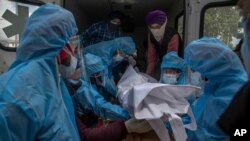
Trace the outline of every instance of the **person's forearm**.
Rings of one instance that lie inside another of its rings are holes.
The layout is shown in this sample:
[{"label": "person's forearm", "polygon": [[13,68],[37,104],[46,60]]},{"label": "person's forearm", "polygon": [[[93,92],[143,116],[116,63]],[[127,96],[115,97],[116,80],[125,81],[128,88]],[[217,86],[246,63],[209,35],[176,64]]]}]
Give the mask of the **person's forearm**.
[{"label": "person's forearm", "polygon": [[178,35],[179,34],[175,34],[171,39],[169,42],[167,49],[168,49],[167,52],[169,52],[174,51],[178,53],[179,47],[179,41],[180,39]]},{"label": "person's forearm", "polygon": [[151,75],[153,72],[155,68],[155,63],[153,61],[151,64],[150,62],[147,66],[146,74],[147,74]]},{"label": "person's forearm", "polygon": [[155,67],[156,63],[156,51],[154,45],[149,41],[148,40],[148,44],[147,59],[147,68],[146,73],[150,75],[154,72]]},{"label": "person's forearm", "polygon": [[124,123],[124,121],[117,121],[107,125],[106,127],[96,128],[88,128],[82,123],[80,119],[76,117],[77,125],[78,125],[78,129],[80,134],[81,140],[86,141],[120,141],[125,138],[128,133]]}]

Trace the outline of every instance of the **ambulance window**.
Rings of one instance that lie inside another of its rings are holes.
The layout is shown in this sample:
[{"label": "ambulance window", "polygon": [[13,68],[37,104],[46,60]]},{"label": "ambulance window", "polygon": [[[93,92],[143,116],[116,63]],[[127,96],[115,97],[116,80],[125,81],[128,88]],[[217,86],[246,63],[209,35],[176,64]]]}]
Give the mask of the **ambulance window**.
[{"label": "ambulance window", "polygon": [[239,11],[236,6],[226,6],[222,7],[214,7],[206,9],[204,17],[204,21],[203,36],[214,37],[222,41],[226,44],[232,49],[235,49],[236,46],[239,42],[242,37],[243,33],[242,24],[240,21],[241,17]]},{"label": "ambulance window", "polygon": [[178,32],[182,39],[183,39],[183,35],[184,29],[183,27],[184,23],[183,25],[184,20],[183,16],[184,18],[183,14],[182,16],[178,17],[178,25],[177,29],[178,27]]},{"label": "ambulance window", "polygon": [[26,22],[28,18],[39,6],[37,5],[20,3],[18,2],[8,1],[4,0],[0,0],[0,48],[6,50],[11,51],[15,51],[17,46],[19,45],[19,41],[22,35],[23,30]]}]

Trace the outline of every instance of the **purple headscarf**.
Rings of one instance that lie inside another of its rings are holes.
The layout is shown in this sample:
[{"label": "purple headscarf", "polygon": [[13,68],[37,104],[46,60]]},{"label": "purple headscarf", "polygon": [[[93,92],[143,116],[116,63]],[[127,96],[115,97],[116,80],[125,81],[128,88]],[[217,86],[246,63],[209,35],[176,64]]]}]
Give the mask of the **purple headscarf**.
[{"label": "purple headscarf", "polygon": [[149,12],[146,17],[146,23],[147,25],[156,24],[160,24],[160,25],[164,24],[164,23],[167,19],[166,13],[163,11],[159,10],[156,10]]}]

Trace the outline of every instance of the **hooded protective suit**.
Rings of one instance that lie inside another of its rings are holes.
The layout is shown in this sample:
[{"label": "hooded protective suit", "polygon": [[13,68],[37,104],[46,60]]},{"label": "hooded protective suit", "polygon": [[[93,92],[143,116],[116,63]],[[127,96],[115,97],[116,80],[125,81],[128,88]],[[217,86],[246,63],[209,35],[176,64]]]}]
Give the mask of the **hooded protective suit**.
[{"label": "hooded protective suit", "polygon": [[130,37],[121,37],[109,41],[105,41],[86,47],[86,49],[84,49],[84,54],[89,53],[93,54],[102,58],[103,62],[106,68],[107,67],[110,65],[111,65],[113,56],[117,49],[118,50],[122,51],[124,54],[128,55],[132,55],[136,50],[135,44],[132,38]]},{"label": "hooded protective suit", "polygon": [[[113,60],[113,56],[117,50],[119,50],[125,54],[127,55],[131,55],[136,52],[135,44],[132,38],[130,37],[120,37],[109,41],[105,41],[89,46],[84,49],[84,54],[85,54],[89,53],[97,56],[101,58],[103,65],[103,66],[105,69],[105,77],[104,77],[106,81],[105,82],[105,88],[109,93],[110,95],[115,97],[117,92],[116,87],[115,85],[111,83],[111,79],[112,81],[113,79],[112,69],[119,63]],[[97,70],[92,69],[92,70],[87,73],[91,72],[92,73],[96,71]]]},{"label": "hooded protective suit", "polygon": [[198,129],[192,133],[190,130],[188,141],[225,141],[229,139],[229,138],[225,133],[220,130],[216,123],[218,119],[222,113],[228,106],[234,96],[239,89],[244,85],[247,80],[247,75],[239,59],[236,54],[232,52],[230,48],[223,43],[213,38],[208,38],[204,37],[204,38],[194,41],[189,44],[185,50],[185,62],[189,65],[192,70],[200,72],[202,76],[207,78],[208,80],[204,87],[204,91],[203,95],[192,104],[192,109],[197,122]]},{"label": "hooded protective suit", "polygon": [[73,15],[68,11],[58,6],[50,4],[45,4],[35,11],[31,16],[27,22],[20,45],[17,50],[17,54],[16,59],[7,73],[3,74],[0,78],[0,125],[1,129],[0,140],[7,141],[32,141],[36,140],[51,141],[65,140],[70,141],[76,141],[80,140],[75,122],[74,113],[72,102],[67,90],[63,81],[59,79],[56,58],[60,51],[71,37],[76,34],[77,29]]},{"label": "hooded protective suit", "polygon": [[184,85],[186,81],[185,82],[186,78],[186,71],[187,69],[186,64],[185,64],[183,59],[178,56],[176,52],[170,52],[166,54],[163,58],[163,60],[161,64],[161,73],[163,73],[164,69],[168,68],[172,68],[181,70],[181,73],[177,81],[177,85]]},{"label": "hooded protective suit", "polygon": [[100,92],[105,98],[112,97],[116,97],[116,87],[115,85],[108,76],[108,70],[106,69],[102,59],[98,56],[88,53],[84,55],[86,62],[87,69],[86,67],[88,77],[90,77],[94,74],[99,73],[101,78],[102,78],[102,88],[106,90],[104,91],[100,91]]}]

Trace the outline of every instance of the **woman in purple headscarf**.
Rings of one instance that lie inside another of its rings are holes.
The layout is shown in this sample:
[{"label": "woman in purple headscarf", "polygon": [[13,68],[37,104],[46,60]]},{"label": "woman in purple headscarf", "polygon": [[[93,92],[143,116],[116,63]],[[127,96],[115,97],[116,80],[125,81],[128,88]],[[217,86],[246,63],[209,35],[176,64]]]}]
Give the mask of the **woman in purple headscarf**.
[{"label": "woman in purple headscarf", "polygon": [[[179,49],[181,44],[181,39],[177,31],[174,29],[165,25],[167,25],[167,18],[166,13],[160,10],[156,10],[148,13],[146,17],[146,23],[148,27],[147,46],[147,68],[146,73],[154,77],[159,80],[160,76],[160,65],[157,69],[157,64],[160,64],[163,57],[166,53],[173,51],[179,53]],[[157,70],[159,71],[157,74]]]}]

